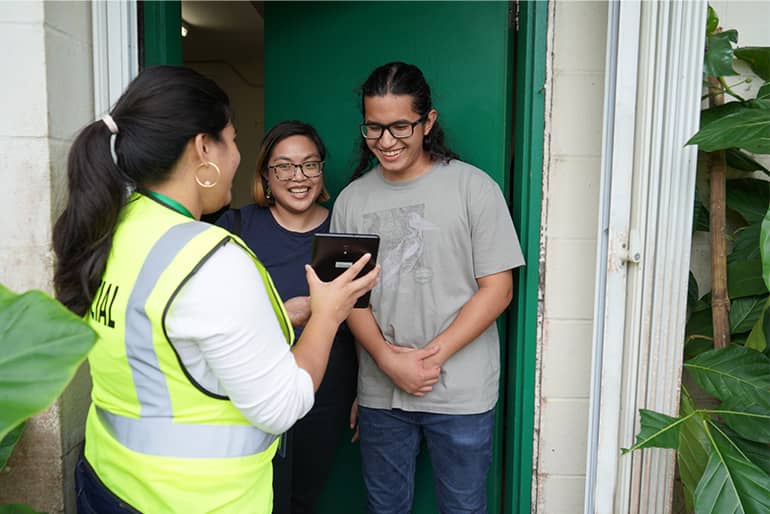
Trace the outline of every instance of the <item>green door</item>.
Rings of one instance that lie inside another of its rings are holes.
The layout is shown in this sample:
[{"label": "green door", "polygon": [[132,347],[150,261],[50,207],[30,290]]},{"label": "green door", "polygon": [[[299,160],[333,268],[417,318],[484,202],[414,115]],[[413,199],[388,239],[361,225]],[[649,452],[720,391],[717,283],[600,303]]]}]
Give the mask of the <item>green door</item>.
[{"label": "green door", "polygon": [[[501,395],[498,404],[494,459],[488,480],[490,512],[510,514],[530,512],[538,276],[545,75],[547,2],[524,2],[516,4],[505,2],[265,2],[265,128],[285,119],[297,118],[315,124],[328,146],[327,185],[334,197],[345,185],[355,162],[360,117],[356,89],[374,67],[397,59],[420,66],[433,89],[433,98],[451,147],[465,160],[485,170],[500,184],[510,203],[528,266],[515,273],[515,301],[501,321]],[[182,63],[180,34],[181,10],[179,1],[142,2],[142,65]],[[343,437],[319,513],[363,512],[364,496],[357,446]],[[420,514],[436,513],[429,463],[424,453],[419,464],[414,512]],[[513,8],[519,8],[519,32],[513,32]]]},{"label": "green door", "polygon": [[[265,2],[265,128],[285,119],[301,119],[315,125],[328,147],[326,182],[333,196],[348,182],[358,142],[359,100],[356,90],[375,67],[390,61],[405,61],[421,67],[433,91],[433,98],[450,145],[465,160],[486,171],[507,191],[509,180],[512,101],[511,88],[512,57],[511,50],[512,32],[509,26],[509,4],[504,2],[379,2],[287,3]],[[347,438],[340,443],[340,452],[319,512],[364,512],[364,496],[357,445],[351,445]],[[419,461],[414,511],[420,513],[436,512],[429,462],[424,450]],[[498,430],[493,467],[488,480],[491,512],[500,512],[502,472],[501,430]]]}]

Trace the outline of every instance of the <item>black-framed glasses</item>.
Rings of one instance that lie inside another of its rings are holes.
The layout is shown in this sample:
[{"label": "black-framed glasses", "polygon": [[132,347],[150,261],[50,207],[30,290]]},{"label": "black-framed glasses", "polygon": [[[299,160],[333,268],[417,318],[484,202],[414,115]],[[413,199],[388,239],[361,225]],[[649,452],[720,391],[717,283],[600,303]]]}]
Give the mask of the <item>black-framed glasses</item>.
[{"label": "black-framed glasses", "polygon": [[268,167],[268,168],[273,170],[276,178],[281,181],[287,181],[291,180],[295,177],[297,167],[305,178],[316,178],[322,175],[323,171],[324,161],[307,161],[302,163],[298,164],[286,162],[279,163]]},{"label": "black-framed glasses", "polygon": [[360,124],[360,129],[362,136],[366,139],[370,139],[375,140],[381,138],[386,129],[395,139],[404,139],[413,136],[415,126],[423,122],[427,119],[427,114],[421,116],[418,120],[412,122],[401,120],[385,125],[373,122],[365,122]]}]

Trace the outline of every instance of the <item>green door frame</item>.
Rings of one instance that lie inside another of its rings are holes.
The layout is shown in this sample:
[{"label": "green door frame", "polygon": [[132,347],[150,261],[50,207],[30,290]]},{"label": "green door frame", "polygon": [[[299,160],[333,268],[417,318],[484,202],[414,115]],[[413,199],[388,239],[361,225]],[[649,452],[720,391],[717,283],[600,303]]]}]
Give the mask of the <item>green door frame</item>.
[{"label": "green door frame", "polygon": [[[532,457],[533,447],[540,242],[540,228],[545,106],[544,97],[548,3],[540,1],[520,1],[519,6],[519,27],[514,46],[515,56],[515,79],[513,87],[514,109],[514,138],[513,167],[505,182],[512,187],[507,196],[511,204],[514,221],[518,230],[527,265],[516,273],[515,293],[508,320],[509,327],[506,356],[507,380],[503,385],[505,389],[505,447],[503,481],[497,492],[502,502],[502,513],[511,514],[531,512]],[[181,3],[177,0],[141,3],[143,52],[142,66],[182,63],[182,50],[180,29]]]},{"label": "green door frame", "polygon": [[518,230],[527,266],[520,269],[516,275],[514,302],[511,309],[507,367],[508,375],[505,407],[507,434],[506,439],[503,512],[513,514],[531,512],[531,487],[533,475],[533,448],[537,330],[543,158],[545,103],[545,74],[548,2],[524,1],[519,3],[519,28],[517,34],[514,97],[515,105],[513,170],[512,174],[513,190],[511,196],[514,222]]}]

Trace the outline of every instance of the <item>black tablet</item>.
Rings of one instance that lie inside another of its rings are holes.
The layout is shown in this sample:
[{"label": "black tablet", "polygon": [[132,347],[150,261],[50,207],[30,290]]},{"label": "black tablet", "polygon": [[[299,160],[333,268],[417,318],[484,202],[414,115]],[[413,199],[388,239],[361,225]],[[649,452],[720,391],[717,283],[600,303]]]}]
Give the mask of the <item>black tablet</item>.
[{"label": "black tablet", "polygon": [[[364,275],[374,268],[377,258],[379,243],[379,236],[374,234],[314,233],[311,264],[320,279],[327,282],[333,280],[347,269],[366,253],[370,253],[372,257],[360,273],[357,278]],[[370,293],[368,292],[359,298],[354,308],[365,308],[369,306]]]}]

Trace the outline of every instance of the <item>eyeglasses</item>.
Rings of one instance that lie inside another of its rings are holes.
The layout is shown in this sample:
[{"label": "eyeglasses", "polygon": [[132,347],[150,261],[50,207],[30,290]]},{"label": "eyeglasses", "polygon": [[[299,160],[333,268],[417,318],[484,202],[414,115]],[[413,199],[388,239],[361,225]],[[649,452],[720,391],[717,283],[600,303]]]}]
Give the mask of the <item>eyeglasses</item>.
[{"label": "eyeglasses", "polygon": [[387,125],[371,122],[365,122],[360,124],[360,129],[362,136],[366,139],[376,140],[381,138],[386,129],[395,139],[404,139],[413,136],[415,126],[425,121],[427,117],[427,113],[414,122],[410,122],[401,120]]},{"label": "eyeglasses", "polygon": [[295,177],[297,167],[306,178],[314,178],[322,176],[324,161],[307,161],[299,164],[285,162],[270,166],[267,167],[273,170],[276,178],[280,181],[287,181],[291,180]]}]

